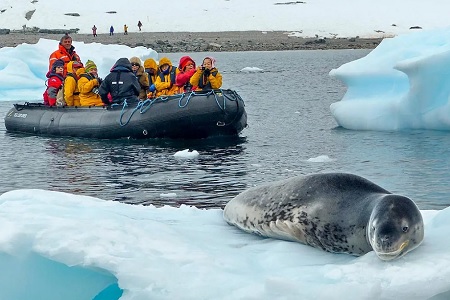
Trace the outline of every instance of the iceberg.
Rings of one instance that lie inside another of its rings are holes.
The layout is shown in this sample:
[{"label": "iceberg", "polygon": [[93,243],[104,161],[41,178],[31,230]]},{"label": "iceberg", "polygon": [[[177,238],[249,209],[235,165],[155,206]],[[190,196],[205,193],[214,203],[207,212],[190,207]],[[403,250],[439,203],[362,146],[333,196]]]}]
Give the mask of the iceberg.
[{"label": "iceberg", "polygon": [[330,109],[338,125],[348,129],[359,130],[378,130],[382,131],[417,129],[450,130],[450,33],[448,29],[418,32],[385,39],[376,48],[363,58],[350,62],[330,71],[329,75],[342,81],[347,87],[347,91],[341,101],[331,104]]}]

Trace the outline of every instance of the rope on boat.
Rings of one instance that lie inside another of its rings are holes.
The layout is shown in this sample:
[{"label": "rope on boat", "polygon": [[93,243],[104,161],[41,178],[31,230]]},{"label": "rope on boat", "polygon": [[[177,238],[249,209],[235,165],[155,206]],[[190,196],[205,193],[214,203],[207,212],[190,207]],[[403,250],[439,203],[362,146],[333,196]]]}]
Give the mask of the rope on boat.
[{"label": "rope on boat", "polygon": [[123,117],[125,113],[125,109],[128,105],[126,98],[123,102],[122,109],[119,120],[119,123],[122,127],[127,125],[130,121],[134,113],[138,110],[139,110],[142,105],[143,102],[141,101],[139,101],[137,105],[133,110],[128,118],[125,123],[122,120]]},{"label": "rope on boat", "polygon": [[[180,94],[180,98],[178,100],[178,104],[179,108],[185,108],[189,103],[192,98],[196,96],[207,96],[213,95],[216,103],[223,113],[227,114],[226,111],[226,100],[234,101],[239,108],[239,100],[244,101],[237,92],[233,90],[231,94],[224,93],[222,89],[219,89],[221,95],[223,99],[222,104],[219,102],[219,98],[218,94],[215,90],[211,90],[205,93],[204,91],[200,92],[191,91],[188,95],[185,93]],[[122,105],[122,110],[120,115],[119,122],[121,126],[126,126],[130,121],[135,112],[139,110],[139,113],[142,114],[146,113],[151,107],[154,103],[161,102],[167,102],[171,98],[168,96],[163,96],[153,99],[147,99],[143,101],[139,101],[125,122],[123,122],[123,118],[125,114],[125,109],[129,105],[125,99]],[[112,104],[112,106],[117,106],[120,104]],[[222,126],[228,125],[224,123]]]}]

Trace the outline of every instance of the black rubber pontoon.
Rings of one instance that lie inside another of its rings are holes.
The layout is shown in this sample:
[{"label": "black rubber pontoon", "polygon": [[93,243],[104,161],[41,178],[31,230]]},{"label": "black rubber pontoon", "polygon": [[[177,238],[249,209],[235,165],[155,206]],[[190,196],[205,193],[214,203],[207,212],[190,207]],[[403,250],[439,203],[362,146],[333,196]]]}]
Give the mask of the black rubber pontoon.
[{"label": "black rubber pontoon", "polygon": [[234,90],[215,90],[204,92],[194,92],[130,103],[100,107],[51,107],[38,103],[15,104],[5,117],[5,124],[7,131],[39,135],[80,137],[106,139],[131,138],[141,139],[148,138],[165,138],[184,139],[203,138],[223,135],[228,136],[237,135],[247,126],[247,117],[242,99]]}]

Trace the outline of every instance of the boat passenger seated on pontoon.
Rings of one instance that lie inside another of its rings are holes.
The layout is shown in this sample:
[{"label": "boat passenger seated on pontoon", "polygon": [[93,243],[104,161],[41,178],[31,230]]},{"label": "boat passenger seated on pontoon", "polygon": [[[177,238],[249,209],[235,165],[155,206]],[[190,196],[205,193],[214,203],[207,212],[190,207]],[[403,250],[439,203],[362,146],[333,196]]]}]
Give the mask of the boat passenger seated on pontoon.
[{"label": "boat passenger seated on pontoon", "polygon": [[222,76],[219,72],[215,65],[215,59],[210,56],[205,58],[204,59],[202,65],[198,67],[196,71],[192,77],[191,76],[190,83],[194,86],[198,86],[197,91],[204,90],[219,89],[222,85]]},{"label": "boat passenger seated on pontoon", "polygon": [[138,101],[138,98],[141,88],[137,78],[133,73],[131,64],[128,58],[119,58],[111,69],[109,73],[105,78],[100,86],[99,90],[99,94],[104,104],[110,104],[109,95],[110,95],[112,103],[121,103],[126,100],[127,102],[132,101]]}]

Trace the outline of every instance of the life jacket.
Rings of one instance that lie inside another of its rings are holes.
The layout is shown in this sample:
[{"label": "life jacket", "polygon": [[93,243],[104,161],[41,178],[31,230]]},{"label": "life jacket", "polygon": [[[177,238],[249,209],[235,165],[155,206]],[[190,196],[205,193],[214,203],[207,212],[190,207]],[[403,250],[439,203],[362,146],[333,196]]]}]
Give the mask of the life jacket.
[{"label": "life jacket", "polygon": [[[84,73],[79,76],[80,78],[82,77],[86,78],[90,81],[95,79],[97,78],[92,75],[93,74],[88,73]],[[91,91],[92,93],[93,91],[93,93],[98,95],[99,89],[99,87],[98,86],[94,86]]]},{"label": "life jacket", "polygon": [[[50,99],[48,93],[48,88],[49,90],[48,84],[48,80],[53,77],[56,77],[61,83],[60,87],[58,89],[58,94],[61,89],[62,91],[62,88],[61,88],[65,78],[58,74],[52,74],[45,82],[46,88],[43,94],[43,98],[45,106],[46,105],[50,105]],[[54,105],[56,104],[51,104]]]},{"label": "life jacket", "polygon": [[[65,97],[65,92],[64,94],[65,88],[65,79],[64,79],[60,89],[58,91],[56,98],[56,105],[59,106],[65,106],[67,105]],[[73,78],[74,78],[76,84],[78,80],[76,76],[72,73],[67,73],[66,75],[66,79],[69,76]],[[74,92],[74,95],[79,95],[79,92]]]},{"label": "life jacket", "polygon": [[[173,86],[174,83],[175,85],[176,79],[176,67],[171,66],[171,69],[169,73],[170,75],[171,86]],[[160,77],[161,81],[161,82],[165,82],[165,73],[164,75],[161,71],[158,75]]]},{"label": "life jacket", "polygon": [[84,73],[79,76],[82,77],[83,77],[88,79],[89,81],[95,79],[95,77],[89,73]]},{"label": "life jacket", "polygon": [[[211,84],[209,80],[205,80],[207,81],[205,83],[203,79],[205,77],[203,72],[199,80],[198,87],[203,90],[210,90],[212,89]],[[217,75],[218,71],[215,71],[211,72],[212,75],[215,76]]]}]

